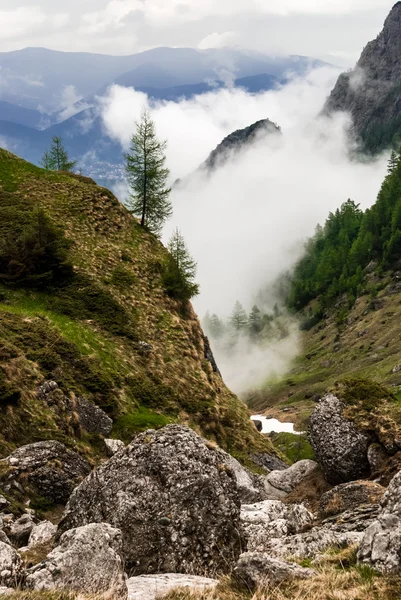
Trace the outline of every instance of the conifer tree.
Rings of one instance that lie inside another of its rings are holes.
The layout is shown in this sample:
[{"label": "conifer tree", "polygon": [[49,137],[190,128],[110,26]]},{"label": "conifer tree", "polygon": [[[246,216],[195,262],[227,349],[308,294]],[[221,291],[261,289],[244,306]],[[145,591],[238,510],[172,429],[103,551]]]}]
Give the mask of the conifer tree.
[{"label": "conifer tree", "polygon": [[395,170],[397,166],[398,162],[398,158],[396,152],[393,150],[391,153],[390,158],[388,162],[388,168],[387,170],[389,175],[391,175]]},{"label": "conifer tree", "polygon": [[68,154],[63,145],[61,137],[57,136],[53,136],[50,150],[45,152],[42,158],[41,163],[42,167],[47,170],[64,171],[68,171],[72,172],[76,166],[77,161],[71,161],[68,156]]},{"label": "conifer tree", "polygon": [[224,324],[219,318],[216,314],[213,314],[210,319],[209,329],[211,338],[217,340],[223,337],[223,336],[225,332],[225,326]]},{"label": "conifer tree", "polygon": [[263,328],[262,316],[261,312],[257,306],[253,306],[253,307],[249,316],[249,329],[251,337],[257,337],[261,332]]},{"label": "conifer tree", "polygon": [[169,241],[167,246],[170,254],[164,278],[165,285],[168,292],[171,296],[181,300],[186,301],[199,294],[199,285],[195,283],[195,279],[197,270],[197,264],[188,251],[184,238],[178,228],[174,232]]},{"label": "conifer tree", "polygon": [[148,111],[144,110],[140,119],[136,124],[136,128],[131,140],[130,150],[125,156],[125,167],[127,179],[130,187],[130,196],[129,207],[132,213],[140,219],[141,226],[146,227],[156,235],[160,235],[163,225],[172,216],[172,207],[169,197],[172,190],[166,185],[170,173],[166,166],[166,157],[165,152],[168,142],[158,140],[156,135],[155,124]]},{"label": "conifer tree", "polygon": [[241,303],[237,301],[234,306],[232,313],[229,320],[229,324],[232,331],[238,333],[241,331],[246,329],[248,325],[248,320],[247,315]]}]

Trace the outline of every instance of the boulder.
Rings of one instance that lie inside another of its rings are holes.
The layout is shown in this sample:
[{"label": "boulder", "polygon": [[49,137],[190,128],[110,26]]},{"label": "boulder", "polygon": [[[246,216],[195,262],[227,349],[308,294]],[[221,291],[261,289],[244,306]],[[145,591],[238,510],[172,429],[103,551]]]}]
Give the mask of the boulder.
[{"label": "boulder", "polygon": [[44,441],[20,447],[7,458],[0,462],[5,467],[1,471],[0,480],[6,492],[16,486],[24,492],[27,485],[37,494],[55,503],[66,503],[73,490],[91,470],[88,462],[58,441]]},{"label": "boulder", "polygon": [[259,466],[263,468],[268,472],[287,469],[289,465],[284,462],[276,456],[271,454],[265,453],[258,453],[251,455],[252,460]]},{"label": "boulder", "polygon": [[318,465],[314,460],[301,460],[285,470],[273,471],[267,476],[267,481],[274,487],[287,493],[290,493],[306,477],[315,470]]},{"label": "boulder", "polygon": [[267,496],[264,486],[263,478],[253,474],[246,469],[232,456],[220,450],[222,459],[226,465],[230,468],[234,475],[241,503],[248,503],[263,501]]},{"label": "boulder", "polygon": [[383,487],[374,482],[362,480],[348,483],[341,484],[324,493],[320,500],[319,513],[322,519],[342,513],[348,510],[352,510],[362,505],[378,504],[381,500],[385,491]]},{"label": "boulder", "polygon": [[343,413],[344,407],[343,403],[332,394],[327,394],[315,408],[310,418],[309,433],[309,439],[328,482],[334,485],[362,478],[370,473],[367,455],[368,445],[368,439],[360,433],[352,422],[346,419]]},{"label": "boulder", "polygon": [[109,439],[105,439],[104,441],[106,449],[106,453],[109,458],[111,458],[115,454],[121,450],[125,449],[125,445],[121,440]]},{"label": "boulder", "polygon": [[295,579],[305,579],[315,576],[316,572],[308,568],[304,568],[297,564],[284,561],[273,558],[265,553],[249,552],[241,555],[238,563],[235,568],[233,574],[234,578],[243,586],[252,591],[262,584],[271,584],[276,585],[284,581]]},{"label": "boulder", "polygon": [[51,590],[55,589],[82,592],[89,594],[103,594],[107,598],[126,599],[128,594],[122,554],[122,539],[121,532],[104,523],[89,525],[68,531],[61,536],[59,544],[47,557],[43,562],[28,570],[26,584],[29,589],[38,590]]},{"label": "boulder", "polygon": [[390,459],[390,456],[382,445],[378,443],[374,443],[369,446],[367,455],[370,468],[371,472],[373,476],[379,476],[385,470],[388,463]]},{"label": "boulder", "polygon": [[84,429],[89,433],[95,433],[107,436],[111,433],[113,426],[113,420],[99,407],[82,397],[76,397],[74,404],[75,404],[74,408],[78,416],[79,422]]},{"label": "boulder", "polygon": [[29,514],[24,514],[17,520],[10,525],[8,532],[8,536],[11,542],[15,547],[20,548],[27,545],[29,539],[32,531],[35,525],[32,516]]},{"label": "boulder", "polygon": [[23,575],[23,567],[21,558],[17,551],[9,545],[3,542],[0,542],[0,585],[5,586],[16,587],[21,582]]},{"label": "boulder", "polygon": [[218,580],[197,576],[177,574],[157,574],[153,575],[142,575],[130,578],[127,582],[128,586],[128,600],[154,600],[163,598],[175,589],[184,589],[189,592],[203,592],[206,590],[212,590],[218,585]]},{"label": "boulder", "polygon": [[247,546],[249,551],[256,552],[264,552],[269,545],[271,539],[286,536],[304,531],[312,526],[314,519],[313,515],[302,505],[286,505],[279,501],[268,500],[263,502],[251,505],[244,505],[241,510],[241,520],[243,528],[247,536]]},{"label": "boulder", "polygon": [[375,569],[384,573],[401,573],[401,471],[392,480],[382,500],[382,507],[378,517],[365,532],[358,554],[358,561],[371,565]]},{"label": "boulder", "polygon": [[94,522],[107,522],[122,531],[124,557],[133,575],[178,572],[213,577],[216,573],[229,572],[235,564],[243,546],[240,525],[240,504],[234,474],[222,460],[221,453],[215,450],[191,429],[178,425],[170,425],[158,431],[150,430],[137,436],[125,450],[119,452],[85,479],[73,492],[59,527],[60,532]]},{"label": "boulder", "polygon": [[31,533],[29,538],[28,545],[30,548],[35,546],[48,544],[53,540],[55,536],[57,531],[57,527],[48,521],[43,521],[38,524],[34,526]]}]

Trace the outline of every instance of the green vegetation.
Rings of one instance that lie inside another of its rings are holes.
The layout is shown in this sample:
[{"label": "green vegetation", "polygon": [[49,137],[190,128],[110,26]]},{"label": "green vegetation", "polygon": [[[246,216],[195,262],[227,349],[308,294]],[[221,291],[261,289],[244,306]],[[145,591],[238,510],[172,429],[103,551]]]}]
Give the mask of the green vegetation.
[{"label": "green vegetation", "polygon": [[270,435],[274,446],[289,460],[291,464],[305,459],[316,460],[314,452],[305,434],[298,435],[293,433],[281,432],[281,433]]},{"label": "green vegetation", "polygon": [[163,278],[164,285],[170,297],[186,302],[195,296],[199,294],[199,285],[195,283],[197,264],[191,256],[186,246],[185,241],[180,231],[176,228],[168,243],[169,256]]},{"label": "green vegetation", "polygon": [[167,142],[160,142],[156,136],[155,124],[148,111],[144,110],[140,119],[136,124],[136,130],[132,137],[130,151],[125,155],[126,167],[126,175],[131,191],[129,206],[133,214],[139,218],[142,227],[146,227],[155,234],[159,235],[165,222],[172,214],[172,207],[169,197],[171,190],[166,186],[170,171],[165,167],[166,159],[165,153]]},{"label": "green vegetation", "polygon": [[45,170],[62,171],[71,172],[76,168],[77,161],[71,161],[63,145],[61,137],[53,136],[50,150],[46,151],[43,156],[41,161],[41,165]]}]

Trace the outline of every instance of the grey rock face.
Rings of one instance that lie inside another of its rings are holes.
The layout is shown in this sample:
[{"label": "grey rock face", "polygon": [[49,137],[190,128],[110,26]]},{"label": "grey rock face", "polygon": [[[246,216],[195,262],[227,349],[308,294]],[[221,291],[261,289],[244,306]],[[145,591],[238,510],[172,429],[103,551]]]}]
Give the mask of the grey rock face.
[{"label": "grey rock face", "polygon": [[249,503],[262,501],[267,498],[267,496],[264,485],[263,478],[255,475],[251,473],[246,469],[232,456],[222,451],[219,451],[222,457],[222,461],[232,470],[235,478],[241,503]]},{"label": "grey rock face", "polygon": [[[385,22],[383,30],[376,39],[367,44],[354,70],[348,73],[343,73],[339,78],[326,104],[324,112],[329,114],[341,111],[349,112],[352,117],[354,131],[370,149],[376,151],[389,146],[398,128],[397,123],[399,119],[401,104],[401,93],[399,87],[399,82],[401,78],[401,66],[399,58],[401,54],[401,38],[400,34],[401,20],[401,3],[397,2]],[[390,127],[393,121],[395,126]]]},{"label": "grey rock face", "polygon": [[342,403],[335,395],[327,394],[315,408],[310,418],[309,439],[327,480],[332,484],[337,484],[363,478],[370,472],[367,456],[368,442],[366,437],[356,429],[355,425],[344,417]]},{"label": "grey rock face", "polygon": [[359,549],[358,558],[360,562],[368,563],[376,569],[384,573],[401,573],[401,471],[392,480],[382,500],[382,509],[378,517],[366,531]]},{"label": "grey rock face", "polygon": [[367,456],[372,475],[376,475],[380,473],[385,467],[389,460],[389,455],[381,444],[374,443],[369,446]]},{"label": "grey rock face", "polygon": [[267,453],[252,454],[252,459],[256,464],[265,469],[269,472],[271,471],[284,470],[290,466],[275,456],[271,455]]},{"label": "grey rock face", "polygon": [[9,545],[2,542],[0,542],[0,585],[5,586],[16,587],[21,581],[23,573],[23,567],[21,558],[17,551]]},{"label": "grey rock face", "polygon": [[321,518],[329,517],[333,515],[337,515],[348,510],[352,510],[362,505],[372,505],[379,503],[385,492],[385,488],[373,482],[363,480],[338,485],[321,496],[319,511]]},{"label": "grey rock face", "polygon": [[66,503],[72,491],[90,472],[90,465],[81,457],[58,441],[44,441],[24,446],[18,449],[1,462],[6,464],[10,469],[3,484],[6,491],[11,489],[13,485],[24,486],[25,482],[34,489],[37,494],[55,503]]},{"label": "grey rock face", "polygon": [[57,527],[48,521],[43,521],[38,524],[34,526],[29,537],[28,545],[30,548],[39,545],[50,543],[55,536],[57,531]]},{"label": "grey rock face", "polygon": [[102,524],[93,524],[66,532],[60,539],[59,545],[48,556],[43,562],[28,571],[26,582],[28,588],[36,590],[50,590],[54,589],[84,592],[88,594],[105,594],[105,597],[126,599],[128,594],[123,560],[121,556],[122,546],[122,539],[121,532],[104,523]]},{"label": "grey rock face", "polygon": [[24,514],[16,521],[11,525],[9,529],[8,536],[11,542],[15,547],[20,548],[27,545],[29,539],[32,531],[35,525],[32,516],[29,514]]},{"label": "grey rock face", "polygon": [[213,589],[217,586],[218,580],[197,576],[177,574],[156,574],[154,575],[143,575],[131,578],[127,581],[128,587],[128,600],[156,600],[164,597],[175,588],[184,589],[189,592],[195,591],[200,592]]},{"label": "grey rock face", "polygon": [[304,568],[294,563],[287,562],[273,558],[265,553],[248,553],[242,554],[233,574],[236,580],[250,590],[254,590],[261,584],[265,583],[276,584],[293,579],[304,579],[312,577],[317,573],[311,569]]},{"label": "grey rock face", "polygon": [[81,397],[77,397],[75,403],[75,409],[77,412],[80,424],[89,433],[96,433],[107,436],[111,433],[113,426],[113,421],[104,411],[94,404]]},{"label": "grey rock face", "polygon": [[302,460],[297,462],[290,467],[284,470],[276,471],[271,472],[267,477],[267,481],[276,488],[289,493],[306,477],[318,466],[316,462],[312,460]]},{"label": "grey rock face", "polygon": [[244,505],[241,510],[241,521],[247,536],[247,546],[249,551],[256,552],[264,552],[269,545],[272,538],[279,538],[304,531],[312,526],[314,519],[313,515],[302,505],[286,505],[279,501],[269,500],[251,505]]},{"label": "grey rock face", "polygon": [[121,450],[125,449],[125,445],[121,440],[109,439],[105,439],[104,442],[105,442],[106,452],[108,457],[112,457],[112,456]]},{"label": "grey rock face", "polygon": [[139,574],[179,572],[209,576],[222,572],[228,572],[235,563],[243,546],[240,529],[240,504],[235,480],[232,471],[223,463],[220,452],[210,449],[202,438],[189,428],[177,425],[170,425],[158,431],[151,430],[137,436],[125,450],[118,453],[93,473],[74,490],[59,528],[60,532],[92,522],[107,522],[123,532],[123,550],[129,572]]}]

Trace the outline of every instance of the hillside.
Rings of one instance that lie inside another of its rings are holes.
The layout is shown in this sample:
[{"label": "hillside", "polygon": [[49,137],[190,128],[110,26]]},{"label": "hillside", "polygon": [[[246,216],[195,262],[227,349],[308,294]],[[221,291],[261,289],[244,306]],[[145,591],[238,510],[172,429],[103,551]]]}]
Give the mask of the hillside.
[{"label": "hillside", "polygon": [[400,142],[401,116],[401,90],[400,85],[401,67],[400,63],[401,43],[400,29],[401,25],[401,2],[397,2],[386,19],[383,30],[376,39],[367,44],[363,51],[355,69],[340,76],[324,108],[326,115],[341,111],[350,113],[353,125],[353,132],[360,141],[364,150],[374,153],[391,146],[399,146]]},{"label": "hillside", "polygon": [[[187,423],[241,458],[253,451],[264,451],[270,447],[255,430],[242,403],[227,389],[210,362],[210,351],[191,305],[182,305],[168,296],[161,281],[167,252],[154,237],[145,231],[109,191],[80,176],[44,171],[0,149],[0,234],[11,254],[21,241],[21,231],[24,226],[34,226],[38,209],[43,209],[53,224],[64,228],[72,271],[60,281],[37,280],[34,286],[30,283],[12,283],[13,279],[0,272],[0,455],[4,456],[22,444],[49,439],[59,440],[93,459],[104,453],[101,436],[88,433],[79,423],[75,413],[65,408],[82,396],[104,409],[114,422],[112,436],[129,442],[136,432],[174,422]],[[47,380],[56,381],[60,389],[52,403],[47,403],[38,388]]]}]

